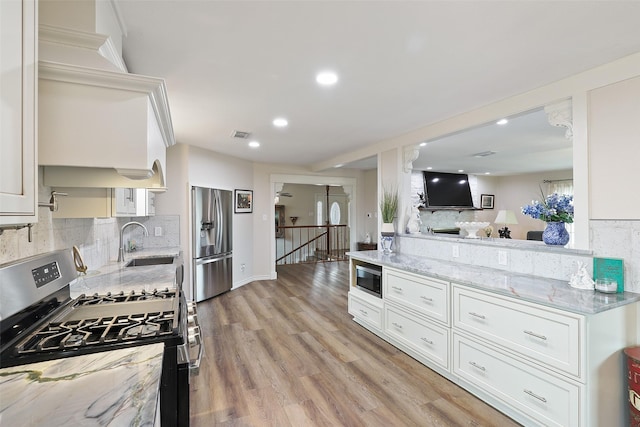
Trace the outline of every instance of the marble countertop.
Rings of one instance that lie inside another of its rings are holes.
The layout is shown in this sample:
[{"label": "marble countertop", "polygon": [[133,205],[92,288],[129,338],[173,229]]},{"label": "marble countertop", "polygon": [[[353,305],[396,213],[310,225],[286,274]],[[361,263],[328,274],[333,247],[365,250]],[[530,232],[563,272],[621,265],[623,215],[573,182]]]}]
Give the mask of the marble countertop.
[{"label": "marble countertop", "polygon": [[[70,284],[71,297],[75,298],[83,294],[92,294],[96,293],[103,294],[107,292],[153,291],[155,289],[176,288],[176,267],[183,263],[182,253],[179,247],[170,247],[168,248],[153,248],[127,253],[124,262],[113,261],[95,270],[88,270],[86,275],[82,275],[76,280]],[[125,267],[127,263],[133,259],[150,257],[154,256],[172,256],[176,257],[174,264],[164,264],[147,266]]]},{"label": "marble countertop", "polygon": [[79,356],[0,369],[0,424],[8,426],[154,426],[157,409],[164,343],[143,346]]},{"label": "marble countertop", "polygon": [[346,253],[352,258],[371,263],[467,285],[476,288],[563,310],[585,315],[596,314],[610,309],[640,301],[640,294],[628,292],[612,294],[607,294],[594,291],[574,289],[567,282],[563,281],[515,273],[483,267],[472,266],[465,264],[443,261],[397,253],[385,254],[379,251],[360,251]]}]

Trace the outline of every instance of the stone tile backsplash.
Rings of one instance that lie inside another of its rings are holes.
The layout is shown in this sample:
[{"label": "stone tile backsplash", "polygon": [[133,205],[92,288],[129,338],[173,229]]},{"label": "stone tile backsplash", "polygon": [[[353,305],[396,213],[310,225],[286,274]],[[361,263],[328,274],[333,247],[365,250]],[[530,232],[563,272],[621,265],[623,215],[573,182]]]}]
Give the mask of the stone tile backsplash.
[{"label": "stone tile backsplash", "polygon": [[[70,248],[74,245],[78,246],[85,262],[91,269],[95,269],[117,259],[120,227],[130,220],[134,220],[145,224],[149,232],[149,237],[144,236],[141,227],[131,227],[126,230],[124,238],[126,242],[132,239],[136,241],[139,248],[170,247],[179,246],[180,242],[179,230],[179,215],[127,218],[56,219],[52,219],[50,210],[39,208],[39,221],[32,229],[33,242],[28,242],[26,228],[19,230],[5,230],[0,237],[0,264],[38,254],[60,249]],[[156,226],[161,228],[161,236],[154,236]]]}]

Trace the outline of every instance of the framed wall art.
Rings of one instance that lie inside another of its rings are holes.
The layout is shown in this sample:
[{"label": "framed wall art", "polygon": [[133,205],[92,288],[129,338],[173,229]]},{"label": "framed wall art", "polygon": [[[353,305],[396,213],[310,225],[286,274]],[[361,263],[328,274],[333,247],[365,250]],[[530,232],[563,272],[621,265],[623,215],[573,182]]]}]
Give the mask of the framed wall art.
[{"label": "framed wall art", "polygon": [[253,190],[242,190],[236,189],[235,194],[234,201],[235,199],[234,208],[234,213],[252,213],[253,204],[252,202]]},{"label": "framed wall art", "polygon": [[494,209],[494,195],[485,194],[481,194],[481,208],[484,209]]}]

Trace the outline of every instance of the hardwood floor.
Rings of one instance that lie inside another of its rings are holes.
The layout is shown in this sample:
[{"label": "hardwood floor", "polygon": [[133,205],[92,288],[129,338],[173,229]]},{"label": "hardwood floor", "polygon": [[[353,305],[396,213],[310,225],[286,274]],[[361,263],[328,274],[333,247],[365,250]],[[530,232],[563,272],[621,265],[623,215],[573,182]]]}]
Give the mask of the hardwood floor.
[{"label": "hardwood floor", "polygon": [[278,279],[274,281],[257,281],[197,305],[205,348],[199,376],[191,378],[191,426],[416,426],[518,426],[515,422],[366,330],[354,322],[347,312],[348,262],[278,266]]}]

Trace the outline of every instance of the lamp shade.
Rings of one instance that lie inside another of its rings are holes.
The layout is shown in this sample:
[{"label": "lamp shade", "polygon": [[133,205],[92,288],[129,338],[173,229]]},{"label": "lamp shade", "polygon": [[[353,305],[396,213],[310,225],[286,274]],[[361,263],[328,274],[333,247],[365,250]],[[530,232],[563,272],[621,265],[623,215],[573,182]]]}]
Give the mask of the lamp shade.
[{"label": "lamp shade", "polygon": [[498,213],[494,222],[497,224],[518,224],[518,222],[513,211],[509,210],[500,210]]}]

